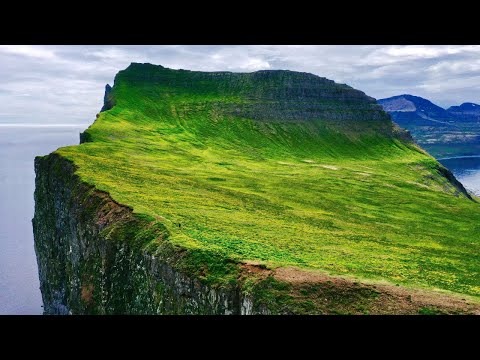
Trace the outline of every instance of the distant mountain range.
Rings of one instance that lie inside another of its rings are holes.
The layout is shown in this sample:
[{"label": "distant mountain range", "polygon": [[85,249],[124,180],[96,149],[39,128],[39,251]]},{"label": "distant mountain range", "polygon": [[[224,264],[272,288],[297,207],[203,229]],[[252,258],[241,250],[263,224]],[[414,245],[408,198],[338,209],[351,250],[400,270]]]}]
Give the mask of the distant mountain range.
[{"label": "distant mountain range", "polygon": [[474,120],[479,121],[480,119],[480,105],[473,103],[463,103],[462,105],[458,106],[453,106],[447,109],[448,112],[452,114],[458,119],[463,119],[467,121],[471,121]]},{"label": "distant mountain range", "polygon": [[438,158],[454,156],[480,155],[480,105],[473,103],[465,103],[445,109],[426,99],[416,96],[406,94],[378,100],[379,104],[389,113],[398,125],[410,131],[415,140],[424,148],[434,156]]}]

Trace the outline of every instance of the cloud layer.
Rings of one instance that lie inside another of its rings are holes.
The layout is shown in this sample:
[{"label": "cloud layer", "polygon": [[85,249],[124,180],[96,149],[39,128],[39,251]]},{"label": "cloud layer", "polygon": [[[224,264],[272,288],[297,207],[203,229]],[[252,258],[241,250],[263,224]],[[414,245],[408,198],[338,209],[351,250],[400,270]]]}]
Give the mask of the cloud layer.
[{"label": "cloud layer", "polygon": [[172,68],[208,71],[233,71],[247,72],[265,69],[286,69],[313,73],[355,87],[376,98],[381,98],[406,93],[426,97],[441,106],[446,107],[466,102],[480,102],[480,46],[271,46],[75,46],[49,46],[5,45],[0,47],[0,123],[91,123],[102,105],[104,86],[107,82],[112,84],[115,74],[133,62],[148,62]]}]

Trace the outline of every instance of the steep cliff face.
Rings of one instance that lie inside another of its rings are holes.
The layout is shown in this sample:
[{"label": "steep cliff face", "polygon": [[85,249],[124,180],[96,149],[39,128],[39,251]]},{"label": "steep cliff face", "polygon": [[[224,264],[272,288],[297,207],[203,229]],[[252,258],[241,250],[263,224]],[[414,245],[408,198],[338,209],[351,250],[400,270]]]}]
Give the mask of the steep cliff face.
[{"label": "steep cliff face", "polygon": [[[55,154],[35,160],[36,179],[34,228],[35,244],[45,314],[247,314],[268,312],[261,309],[254,310],[251,297],[245,296],[237,285],[224,287],[213,287],[202,283],[197,279],[179,272],[174,266],[179,263],[178,254],[166,241],[156,255],[142,248],[142,237],[149,225],[147,220],[134,217],[131,209],[112,200],[109,196],[80,181],[74,173],[74,165]],[[157,237],[159,243],[169,236],[166,229],[148,229],[148,235]]]},{"label": "steep cliff face", "polygon": [[397,127],[374,100],[356,89],[308,74],[285,71],[258,72],[250,74],[206,73],[167,69],[147,64],[134,64],[117,75],[113,88],[106,87],[105,105],[93,124],[81,135],[81,145],[62,148],[35,161],[36,178],[34,232],[44,306],[46,314],[244,314],[417,313],[422,311],[463,312],[477,311],[464,301],[438,294],[419,295],[399,286],[373,285],[376,281],[428,288],[435,287],[473,297],[478,296],[477,260],[478,246],[476,227],[480,214],[477,205],[448,171],[415,144],[408,133]]},{"label": "steep cliff face", "polygon": [[[75,173],[75,166],[69,161],[53,153],[49,156],[36,158],[35,165],[36,176],[34,234],[45,315],[92,314],[222,314],[226,315],[285,314],[412,314],[480,314],[480,305],[457,297],[423,291],[399,289],[393,286],[373,284],[360,284],[355,281],[285,268],[273,271],[254,264],[235,264],[231,270],[236,276],[236,281],[226,285],[208,284],[184,268],[185,249],[174,248],[168,241],[168,231],[164,228],[153,228],[150,220],[133,215],[131,209],[112,200],[110,196],[81,181]],[[144,240],[155,236],[158,246],[153,250],[144,246]],[[233,266],[224,264],[219,260],[219,266]]]},{"label": "steep cliff face", "polygon": [[[75,165],[57,154],[35,159],[36,178],[34,230],[36,251],[45,315],[94,314],[199,314],[249,315],[262,314],[426,314],[480,314],[480,305],[466,300],[437,293],[399,289],[393,286],[373,284],[360,284],[355,281],[285,268],[274,271],[252,264],[234,264],[236,281],[228,285],[208,284],[184,268],[182,261],[186,249],[178,249],[168,242],[168,232],[163,228],[152,228],[150,221],[135,216],[130,208],[116,202],[108,195],[81,181],[75,173]],[[159,246],[152,250],[144,246],[144,238],[156,237]]]},{"label": "steep cliff face", "polygon": [[104,102],[104,104],[101,110],[101,112],[106,111],[110,109],[114,106],[114,103],[111,98],[110,94],[112,90],[112,88],[108,83],[105,87]]}]

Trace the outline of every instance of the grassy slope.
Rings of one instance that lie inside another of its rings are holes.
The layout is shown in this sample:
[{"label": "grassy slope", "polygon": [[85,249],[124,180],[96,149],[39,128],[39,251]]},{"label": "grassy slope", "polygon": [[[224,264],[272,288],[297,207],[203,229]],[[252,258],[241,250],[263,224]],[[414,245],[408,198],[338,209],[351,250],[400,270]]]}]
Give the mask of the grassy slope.
[{"label": "grassy slope", "polygon": [[[115,200],[133,207],[135,213],[146,214],[163,223],[171,231],[170,241],[203,255],[205,277],[221,281],[224,273],[209,262],[207,253],[232,259],[262,262],[272,267],[289,265],[372,279],[383,279],[399,284],[438,288],[476,296],[480,296],[479,257],[480,208],[478,204],[462,196],[452,196],[456,189],[437,172],[437,162],[413,145],[383,134],[392,126],[388,121],[352,121],[314,120],[306,122],[279,121],[258,121],[227,114],[218,110],[229,105],[257,101],[235,90],[226,90],[212,82],[200,80],[190,88],[189,72],[170,72],[161,68],[133,66],[117,76],[113,93],[116,106],[102,114],[88,130],[89,143],[58,149],[58,153],[74,161],[79,167],[78,174],[86,181],[110,193]],[[150,81],[136,77],[138,72],[164,72],[170,81]],[[241,89],[252,85],[247,80]]]}]

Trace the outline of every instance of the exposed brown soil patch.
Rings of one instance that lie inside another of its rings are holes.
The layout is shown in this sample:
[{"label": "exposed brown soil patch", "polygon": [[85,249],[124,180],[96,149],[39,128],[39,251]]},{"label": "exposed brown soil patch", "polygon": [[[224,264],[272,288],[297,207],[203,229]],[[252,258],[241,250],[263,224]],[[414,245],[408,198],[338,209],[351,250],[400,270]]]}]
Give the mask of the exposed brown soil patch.
[{"label": "exposed brown soil patch", "polygon": [[242,275],[245,276],[250,276],[254,275],[256,277],[260,279],[263,279],[273,274],[273,270],[267,269],[265,265],[258,262],[252,261],[243,261],[240,265],[240,266],[242,270]]},{"label": "exposed brown soil patch", "polygon": [[385,284],[367,283],[329,275],[318,272],[303,270],[295,268],[277,268],[273,275],[275,279],[292,285],[290,295],[299,300],[308,301],[314,304],[319,313],[331,313],[331,309],[335,313],[376,314],[472,314],[480,315],[480,303],[457,296],[429,290],[415,289]]},{"label": "exposed brown soil patch", "polygon": [[84,302],[86,304],[91,304],[93,300],[93,292],[94,288],[93,284],[86,284],[82,286],[81,293],[81,298]]},{"label": "exposed brown soil patch", "polygon": [[97,217],[98,219],[97,224],[102,228],[103,228],[111,224],[111,223],[130,219],[131,217],[131,209],[111,199],[110,194],[100,191],[95,191],[95,194],[101,201],[103,203],[101,207],[98,211]]}]

